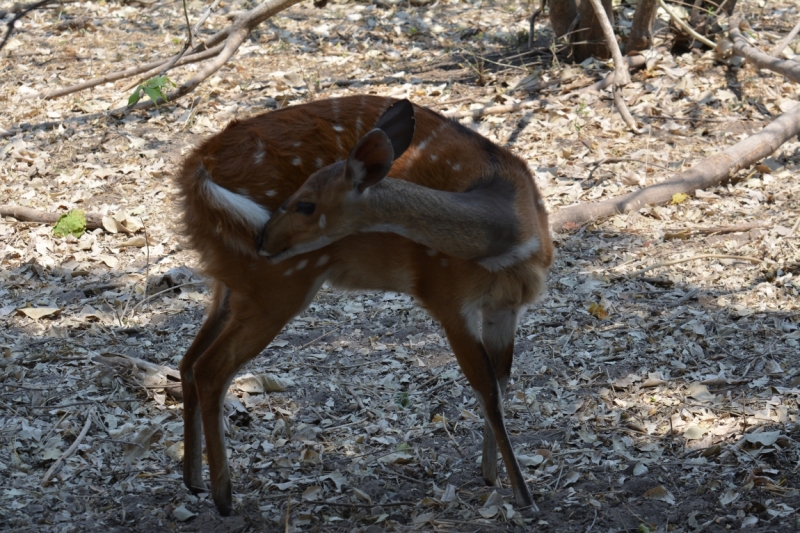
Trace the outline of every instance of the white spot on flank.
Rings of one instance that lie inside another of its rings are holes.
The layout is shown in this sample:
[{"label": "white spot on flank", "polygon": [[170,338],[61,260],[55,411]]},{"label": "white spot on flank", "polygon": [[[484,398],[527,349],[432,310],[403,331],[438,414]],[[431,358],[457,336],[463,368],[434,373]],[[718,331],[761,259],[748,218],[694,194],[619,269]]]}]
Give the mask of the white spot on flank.
[{"label": "white spot on flank", "polygon": [[263,143],[259,137],[256,140],[257,151],[254,155],[254,163],[259,166],[263,161],[265,154]]},{"label": "white spot on flank", "polygon": [[326,227],[327,223],[325,214],[322,214],[319,219],[319,227],[324,229]]},{"label": "white spot on flank", "polygon": [[291,268],[287,270],[286,270],[283,275],[285,276],[289,276],[295,271],[293,270],[295,269]]},{"label": "white spot on flank", "polygon": [[329,258],[328,254],[323,254],[317,261],[315,265],[316,267],[320,267],[324,265],[328,262]]},{"label": "white spot on flank", "polygon": [[458,163],[454,164],[453,164],[451,168],[455,171],[459,171],[461,169],[461,165]]},{"label": "white spot on flank", "polygon": [[433,153],[430,157],[430,160],[433,161],[437,161],[438,159],[438,155],[434,154]]},{"label": "white spot on flank", "polygon": [[277,193],[277,191],[275,190],[270,190],[263,193],[268,197],[274,197]]},{"label": "white spot on flank", "polygon": [[343,126],[336,124],[334,126],[333,124],[333,129],[338,132],[342,132],[346,129]]},{"label": "white spot on flank", "polygon": [[292,161],[292,164],[295,166],[301,166],[302,164],[302,159],[298,156],[299,157],[295,157]]},{"label": "white spot on flank", "polygon": [[293,144],[293,147],[300,147],[302,144],[302,142],[298,141]]},{"label": "white spot on flank", "polygon": [[356,128],[356,136],[359,138],[362,125],[362,122],[360,114],[359,115],[356,120],[355,124]]},{"label": "white spot on flank", "polygon": [[299,261],[295,267],[296,272],[297,271],[301,270],[307,266],[308,262],[308,260],[306,259],[302,259],[304,260]]},{"label": "white spot on flank", "polygon": [[324,162],[322,158],[317,158],[315,161],[317,168],[321,168],[324,166]]}]

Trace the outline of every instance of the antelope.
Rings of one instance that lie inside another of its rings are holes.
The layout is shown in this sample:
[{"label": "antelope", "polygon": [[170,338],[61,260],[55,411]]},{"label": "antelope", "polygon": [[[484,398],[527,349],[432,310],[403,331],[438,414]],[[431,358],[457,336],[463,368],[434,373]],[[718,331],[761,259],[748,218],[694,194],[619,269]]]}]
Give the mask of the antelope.
[{"label": "antelope", "polygon": [[554,251],[541,195],[524,161],[455,121],[405,100],[366,95],[315,101],[231,122],[223,131],[206,140],[188,155],[177,178],[182,210],[182,230],[190,246],[198,252],[204,272],[213,279],[213,297],[207,317],[180,364],[184,401],[184,484],[194,492],[203,491],[201,430],[205,437],[213,500],[222,516],[232,511],[232,488],[223,425],[223,399],[233,377],[249,361],[259,354],[291,319],[304,311],[325,281],[338,288],[394,291],[412,295],[443,327],[458,363],[477,396],[483,413],[482,476],[488,485],[498,485],[497,450],[499,446],[517,504],[537,510],[517,461],[504,422],[502,400],[512,366],[515,332],[519,313],[542,292]]}]

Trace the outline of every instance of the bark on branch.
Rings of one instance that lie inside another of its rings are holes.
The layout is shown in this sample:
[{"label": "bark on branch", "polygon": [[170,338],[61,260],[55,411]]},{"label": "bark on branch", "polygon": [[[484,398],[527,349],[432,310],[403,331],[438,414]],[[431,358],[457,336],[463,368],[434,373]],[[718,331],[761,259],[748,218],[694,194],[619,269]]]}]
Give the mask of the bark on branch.
[{"label": "bark on branch", "polygon": [[551,218],[551,224],[554,231],[563,231],[567,223],[579,225],[601,217],[605,217],[637,210],[645,205],[664,203],[670,200],[674,194],[692,192],[721,184],[740,170],[771,154],[784,143],[800,133],[800,105],[796,105],[760,131],[715,155],[701,161],[692,168],[664,181],[627,194],[604,201],[574,205],[555,212]]},{"label": "bark on branch", "polygon": [[[0,205],[0,216],[12,217],[20,221],[52,224],[58,221],[63,213],[54,213],[42,211],[26,207],[7,205]],[[91,213],[85,213],[86,229],[91,230],[103,227],[102,222],[102,215]]]},{"label": "bark on branch", "polygon": [[771,56],[750,45],[745,39],[740,30],[740,25],[742,21],[741,17],[736,16],[731,18],[729,26],[729,34],[733,43],[733,53],[742,57],[760,69],[766,69],[777,73],[796,83],[800,83],[800,63],[794,61],[782,60]]}]

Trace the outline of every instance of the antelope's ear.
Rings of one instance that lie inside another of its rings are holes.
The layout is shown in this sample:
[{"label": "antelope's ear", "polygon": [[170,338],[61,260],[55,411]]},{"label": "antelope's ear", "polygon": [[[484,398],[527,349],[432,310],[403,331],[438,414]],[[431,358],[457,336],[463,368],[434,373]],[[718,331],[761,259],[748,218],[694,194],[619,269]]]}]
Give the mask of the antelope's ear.
[{"label": "antelope's ear", "polygon": [[354,189],[361,193],[367,188],[374,185],[383,179],[388,173],[395,158],[392,143],[386,133],[381,128],[372,130],[360,139],[350,154],[346,163],[345,177],[351,181]]},{"label": "antelope's ear", "polygon": [[401,156],[410,145],[414,136],[415,122],[414,109],[412,104],[407,98],[396,102],[387,109],[378,120],[374,127],[385,132],[389,139],[393,148],[395,160]]}]

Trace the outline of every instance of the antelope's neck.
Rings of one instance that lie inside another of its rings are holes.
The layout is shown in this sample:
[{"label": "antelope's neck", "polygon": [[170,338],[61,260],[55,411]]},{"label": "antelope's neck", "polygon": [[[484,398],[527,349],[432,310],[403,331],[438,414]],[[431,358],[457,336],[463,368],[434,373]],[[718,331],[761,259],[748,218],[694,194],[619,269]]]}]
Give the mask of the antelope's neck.
[{"label": "antelope's neck", "polygon": [[479,260],[504,255],[518,243],[520,228],[514,209],[515,189],[511,183],[501,179],[489,180],[466,192],[450,192],[431,189],[405,180],[386,178],[368,189],[359,201],[358,212],[360,232],[388,232],[398,234],[442,253],[469,260]]}]

